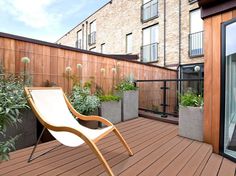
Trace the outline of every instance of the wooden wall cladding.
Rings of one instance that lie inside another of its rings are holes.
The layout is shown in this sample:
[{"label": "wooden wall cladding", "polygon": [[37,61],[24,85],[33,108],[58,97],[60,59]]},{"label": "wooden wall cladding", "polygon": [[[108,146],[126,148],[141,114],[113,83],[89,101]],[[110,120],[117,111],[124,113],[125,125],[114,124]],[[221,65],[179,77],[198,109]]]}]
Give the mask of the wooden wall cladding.
[{"label": "wooden wall cladding", "polygon": [[236,9],[231,11],[220,14],[204,19],[204,48],[205,46],[204,53],[205,62],[204,69],[204,110],[204,141],[213,145],[214,152],[219,153],[220,125],[220,86],[221,82],[220,78],[221,66],[221,23],[236,18]]},{"label": "wooden wall cladding", "polygon": [[[10,38],[0,36],[0,62],[4,67],[6,72],[18,74],[23,71],[24,66],[21,62],[21,57],[29,57],[32,61],[27,65],[27,69],[33,78],[33,86],[44,86],[47,80],[54,83],[63,88],[65,92],[69,92],[72,87],[72,81],[67,79],[65,76],[65,70],[69,65],[72,69],[71,75],[78,75],[82,77],[83,82],[85,82],[92,79],[96,84],[103,88],[106,93],[111,92],[112,87],[117,81],[113,80],[119,80],[132,73],[135,79],[172,79],[177,77],[177,72],[173,70],[142,64],[120,59],[116,59],[109,57],[83,52],[75,51],[71,49],[65,49],[58,47],[45,45],[33,42]],[[160,91],[146,91],[144,92],[140,91],[140,103],[143,104],[149,102],[143,100],[147,97],[152,97],[153,101],[159,102],[160,96]],[[140,89],[151,89],[150,85],[140,85]],[[111,68],[119,68],[119,74],[113,72]],[[78,69],[76,64],[81,64],[83,68]],[[145,92],[145,96],[141,94]]]}]

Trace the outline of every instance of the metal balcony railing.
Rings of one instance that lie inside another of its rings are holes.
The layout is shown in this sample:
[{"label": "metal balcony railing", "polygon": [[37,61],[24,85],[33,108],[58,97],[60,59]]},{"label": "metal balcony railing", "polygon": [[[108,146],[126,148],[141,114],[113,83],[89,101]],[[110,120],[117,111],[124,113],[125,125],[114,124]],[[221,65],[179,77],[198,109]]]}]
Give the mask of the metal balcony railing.
[{"label": "metal balcony railing", "polygon": [[153,62],[158,60],[158,43],[153,43],[151,44],[142,46],[141,49],[141,54],[142,62]]},{"label": "metal balcony railing", "polygon": [[203,31],[199,31],[201,32],[197,32],[195,33],[189,34],[189,56],[191,57],[202,56],[204,54],[203,51]]},{"label": "metal balcony railing", "polygon": [[91,33],[88,35],[88,44],[91,45],[95,44],[96,42],[96,32],[95,31]]},{"label": "metal balcony railing", "polygon": [[150,1],[146,3],[141,6],[141,13],[142,11],[141,15],[142,13],[141,19],[142,17],[142,22],[145,22],[154,18],[158,16],[158,0],[150,0]]}]

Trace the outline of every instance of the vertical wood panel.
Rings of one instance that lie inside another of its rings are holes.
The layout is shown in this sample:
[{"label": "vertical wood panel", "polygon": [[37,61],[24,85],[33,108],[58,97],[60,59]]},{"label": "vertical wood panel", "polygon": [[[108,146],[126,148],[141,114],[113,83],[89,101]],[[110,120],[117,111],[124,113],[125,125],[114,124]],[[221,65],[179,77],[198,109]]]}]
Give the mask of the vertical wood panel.
[{"label": "vertical wood panel", "polygon": [[220,115],[220,81],[221,59],[221,23],[222,19],[221,18],[221,13],[220,15],[214,16],[212,19],[212,26],[214,30],[212,32],[212,44],[214,52],[212,54],[212,58],[214,58],[212,64],[212,82],[214,83],[214,87],[218,87],[216,88],[218,89],[212,88],[212,103],[213,101],[212,108],[212,141],[214,153],[219,151],[219,134],[220,118],[214,118]]},{"label": "vertical wood panel", "polygon": [[204,141],[208,143],[211,143],[211,123],[212,113],[211,109],[212,105],[212,19],[210,18],[204,20],[204,28],[205,32],[204,39],[204,57],[205,61],[204,68],[204,111]]}]

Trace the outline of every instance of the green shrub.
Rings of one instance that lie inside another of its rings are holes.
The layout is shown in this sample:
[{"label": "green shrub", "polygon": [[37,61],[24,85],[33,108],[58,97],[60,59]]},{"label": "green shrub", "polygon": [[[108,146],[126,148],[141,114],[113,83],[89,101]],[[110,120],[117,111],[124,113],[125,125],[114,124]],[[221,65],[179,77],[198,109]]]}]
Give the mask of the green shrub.
[{"label": "green shrub", "polygon": [[123,92],[123,91],[136,90],[138,89],[133,82],[127,80],[123,80],[123,81],[119,83],[116,87],[116,90]]},{"label": "green shrub", "polygon": [[89,114],[97,109],[100,104],[100,101],[98,97],[94,95],[92,95],[89,87],[74,86],[72,90],[71,94],[69,97],[71,103],[74,108],[80,113],[85,115],[89,115]]},{"label": "green shrub", "polygon": [[20,110],[28,108],[27,103],[27,101],[24,95],[24,89],[23,79],[21,78],[16,78],[16,77],[12,75],[8,76],[2,75],[0,77],[0,135],[3,136],[4,141],[0,141],[0,160],[6,160],[10,159],[8,154],[10,151],[15,149],[14,146],[15,141],[18,137],[14,137],[10,139],[6,139],[6,130],[9,125],[16,125],[21,122],[21,118],[20,114]]},{"label": "green shrub", "polygon": [[115,101],[119,101],[121,98],[119,96],[113,95],[102,95],[100,96],[99,97],[100,101],[102,102]]},{"label": "green shrub", "polygon": [[185,95],[180,96],[180,105],[184,106],[188,106],[197,107],[203,106],[203,98],[201,95],[197,95],[197,94],[192,92],[188,92],[184,94]]}]

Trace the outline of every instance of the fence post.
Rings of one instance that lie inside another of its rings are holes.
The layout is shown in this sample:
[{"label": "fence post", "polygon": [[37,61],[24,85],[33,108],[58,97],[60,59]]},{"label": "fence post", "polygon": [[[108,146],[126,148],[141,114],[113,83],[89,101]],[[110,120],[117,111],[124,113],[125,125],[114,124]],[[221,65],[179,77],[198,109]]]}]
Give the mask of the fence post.
[{"label": "fence post", "polygon": [[167,83],[165,79],[163,82],[164,83],[163,87],[160,88],[163,89],[163,103],[160,105],[163,106],[163,115],[162,113],[161,117],[166,118],[167,117],[166,110],[166,106],[169,106],[167,105],[166,96],[166,92],[168,88],[167,89],[167,84],[165,83]]}]

